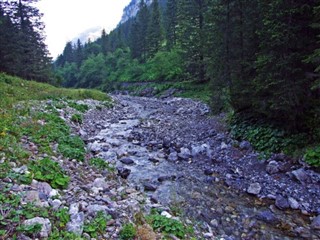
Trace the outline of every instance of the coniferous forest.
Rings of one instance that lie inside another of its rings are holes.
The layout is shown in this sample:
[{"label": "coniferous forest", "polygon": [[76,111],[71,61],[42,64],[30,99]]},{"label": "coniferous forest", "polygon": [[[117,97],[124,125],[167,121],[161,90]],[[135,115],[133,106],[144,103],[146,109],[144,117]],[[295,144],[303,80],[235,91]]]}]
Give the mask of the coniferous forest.
[{"label": "coniferous forest", "polygon": [[[210,85],[211,105],[214,113],[226,111],[233,113],[233,121],[238,127],[234,131],[240,135],[251,134],[247,125],[262,126],[259,131],[270,137],[282,137],[293,136],[288,141],[300,144],[319,142],[320,138],[320,90],[320,5],[318,0],[275,0],[271,1],[259,0],[156,0],[149,6],[142,0],[138,14],[109,33],[102,31],[100,38],[94,41],[71,43],[67,43],[62,54],[55,61],[51,71],[46,48],[43,43],[41,17],[38,11],[29,5],[35,0],[11,1],[9,5],[0,2],[0,70],[21,77],[60,84],[67,87],[96,88],[112,91],[119,82],[179,82],[192,81],[200,85],[205,84]],[[253,132],[250,137],[258,142]]]},{"label": "coniferous forest", "polygon": [[51,60],[46,46],[44,42],[44,37],[43,33],[44,25],[41,20],[42,15],[37,8],[32,5],[39,0],[11,0],[9,1],[0,1],[0,71],[19,76],[25,79],[31,80],[32,79],[41,82],[53,82]]}]

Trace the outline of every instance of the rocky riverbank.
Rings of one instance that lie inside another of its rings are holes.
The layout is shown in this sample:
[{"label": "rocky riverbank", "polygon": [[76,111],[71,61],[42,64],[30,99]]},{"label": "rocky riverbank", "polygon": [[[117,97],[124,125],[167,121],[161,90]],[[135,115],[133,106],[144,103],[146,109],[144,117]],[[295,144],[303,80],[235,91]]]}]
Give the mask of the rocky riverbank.
[{"label": "rocky riverbank", "polygon": [[[283,154],[275,154],[269,159],[259,160],[258,155],[247,141],[239,142],[231,138],[225,128],[221,117],[212,117],[207,105],[193,100],[170,97],[162,99],[125,96],[113,96],[114,103],[112,107],[104,107],[101,102],[90,100],[76,102],[89,107],[81,121],[75,121],[74,116],[80,112],[72,108],[55,108],[61,118],[65,120],[73,130],[73,134],[81,136],[86,145],[86,156],[84,161],[64,157],[59,153],[57,144],[52,146],[53,155],[38,154],[38,146],[28,138],[22,139],[25,149],[34,153],[33,158],[43,159],[49,157],[60,165],[71,179],[66,190],[53,189],[48,183],[34,180],[30,185],[16,184],[14,179],[7,177],[1,186],[10,188],[11,192],[24,196],[23,201],[58,211],[66,209],[70,217],[66,223],[66,231],[80,235],[85,239],[95,239],[88,229],[88,224],[96,221],[99,213],[106,213],[106,226],[101,233],[98,228],[93,230],[99,232],[98,239],[120,239],[122,227],[129,223],[135,224],[139,239],[161,239],[163,235],[152,230],[144,218],[154,209],[167,218],[176,220],[192,227],[195,231],[186,238],[193,236],[198,239],[320,239],[320,175],[304,164],[295,162]],[[52,220],[44,217],[36,217],[25,221],[28,226],[37,223],[42,224],[41,232],[36,236],[44,238],[52,235]],[[24,166],[12,166],[17,175],[28,173],[28,167]],[[101,169],[89,163],[92,158],[103,160]],[[43,111],[48,106],[53,106],[51,101],[39,104],[38,110]],[[31,239],[24,235],[19,235],[21,239]],[[39,121],[39,125],[45,125],[46,121]],[[172,240],[178,237],[167,234]]]},{"label": "rocky riverbank", "polygon": [[[320,175],[302,164],[296,163],[282,154],[273,155],[270,159],[260,160],[248,142],[238,142],[231,139],[218,118],[209,116],[209,109],[205,104],[187,99],[171,98],[164,99],[144,98],[125,96],[113,96],[116,103],[114,108],[105,112],[94,111],[87,114],[81,131],[83,137],[87,140],[89,150],[95,155],[103,158],[111,163],[116,164],[120,173],[127,169],[129,183],[133,188],[145,191],[151,202],[161,203],[166,206],[179,205],[187,216],[195,220],[203,220],[202,231],[210,233],[214,236],[230,236],[236,238],[258,238],[281,239],[285,236],[289,237],[316,238],[320,235],[315,231],[319,226],[316,216],[320,213]],[[258,206],[253,205],[258,202]]]}]

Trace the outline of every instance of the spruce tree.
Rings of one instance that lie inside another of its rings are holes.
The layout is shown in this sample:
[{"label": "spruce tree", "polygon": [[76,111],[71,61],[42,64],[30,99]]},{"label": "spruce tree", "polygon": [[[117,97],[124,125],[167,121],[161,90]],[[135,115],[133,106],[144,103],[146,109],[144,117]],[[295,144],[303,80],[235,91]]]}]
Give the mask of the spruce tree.
[{"label": "spruce tree", "polygon": [[178,0],[169,0],[167,1],[166,14],[166,34],[167,46],[168,50],[170,50],[176,45],[177,37],[177,16],[178,8],[177,4]]},{"label": "spruce tree", "polygon": [[148,27],[147,34],[147,39],[148,47],[147,52],[148,50],[148,55],[151,59],[160,49],[163,41],[163,29],[161,17],[158,0],[154,0],[152,4],[151,5],[151,15]]}]

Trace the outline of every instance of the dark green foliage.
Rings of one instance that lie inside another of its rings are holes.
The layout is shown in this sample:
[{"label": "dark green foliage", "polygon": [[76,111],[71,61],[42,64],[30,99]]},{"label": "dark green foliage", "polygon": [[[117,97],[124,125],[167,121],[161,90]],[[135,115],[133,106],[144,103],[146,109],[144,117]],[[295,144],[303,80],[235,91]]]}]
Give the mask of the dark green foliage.
[{"label": "dark green foliage", "polygon": [[307,150],[304,156],[305,161],[312,166],[319,167],[320,167],[320,147],[318,146],[314,148],[312,148]]},{"label": "dark green foliage", "polygon": [[51,74],[51,60],[48,56],[48,52],[44,43],[44,38],[42,34],[44,26],[41,21],[41,16],[42,16],[33,4],[37,0],[13,0],[7,2],[1,0],[0,4],[0,71],[19,76],[29,80],[31,79],[43,82],[50,82],[54,83]]},{"label": "dark green foliage", "polygon": [[161,45],[163,40],[163,32],[162,23],[159,5],[158,0],[154,0],[151,6],[151,15],[150,20],[147,31],[147,35],[148,53],[148,57],[152,57],[161,49]]},{"label": "dark green foliage", "polygon": [[44,158],[44,159],[37,161],[33,161],[28,164],[28,168],[31,173],[31,176],[35,179],[41,181],[47,182],[54,188],[66,188],[68,185],[70,178],[66,175],[65,174],[64,170],[61,168],[57,162],[55,162],[48,158]]},{"label": "dark green foliage", "polygon": [[136,230],[135,226],[131,223],[127,224],[125,224],[120,231],[119,235],[120,237],[120,239],[127,240],[134,239],[136,235]]},{"label": "dark green foliage", "polygon": [[59,144],[58,149],[59,151],[63,156],[71,159],[75,159],[79,161],[84,161],[85,152],[84,143],[82,139],[78,136],[64,136],[59,140]]}]

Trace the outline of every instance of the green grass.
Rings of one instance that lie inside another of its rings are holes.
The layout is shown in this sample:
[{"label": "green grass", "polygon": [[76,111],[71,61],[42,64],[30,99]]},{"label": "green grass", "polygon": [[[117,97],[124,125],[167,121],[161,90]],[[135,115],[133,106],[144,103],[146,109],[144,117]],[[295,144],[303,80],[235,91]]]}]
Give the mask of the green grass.
[{"label": "green grass", "polygon": [[96,90],[80,89],[72,89],[58,88],[48,84],[35,82],[36,81],[26,81],[20,78],[7,75],[8,74],[0,73],[0,107],[2,107],[17,103],[18,101],[35,100],[40,100],[62,98],[66,98],[75,100],[88,99],[92,99],[102,101],[110,101],[110,97],[109,97],[104,93],[100,91]]}]

